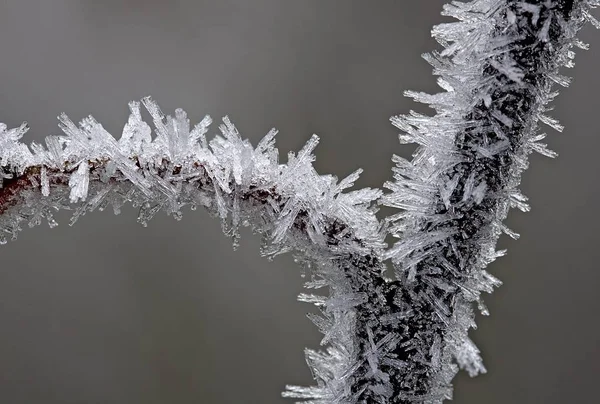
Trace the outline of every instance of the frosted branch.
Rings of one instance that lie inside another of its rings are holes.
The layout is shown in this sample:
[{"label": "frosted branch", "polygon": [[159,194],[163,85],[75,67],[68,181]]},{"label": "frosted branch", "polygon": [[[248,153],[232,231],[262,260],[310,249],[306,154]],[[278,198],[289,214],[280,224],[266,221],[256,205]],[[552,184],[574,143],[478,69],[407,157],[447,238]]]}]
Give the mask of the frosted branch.
[{"label": "frosted branch", "polygon": [[46,220],[52,228],[56,223],[52,215],[61,208],[74,211],[71,224],[87,212],[112,206],[116,215],[127,201],[139,208],[138,221],[144,226],[160,209],[180,220],[184,206],[203,206],[222,220],[224,232],[237,242],[239,226],[252,226],[255,231],[263,234],[262,254],[271,257],[290,251],[295,252],[298,261],[311,270],[307,287],[311,289],[330,288],[328,297],[301,295],[300,300],[316,302],[323,315],[310,317],[325,335],[322,342],[329,347],[327,353],[306,352],[316,374],[326,385],[328,401],[347,394],[348,380],[362,359],[359,338],[354,334],[359,310],[377,293],[382,293],[385,283],[382,274],[385,268],[380,259],[385,247],[383,233],[372,203],[382,195],[381,190],[365,189],[343,192],[353,186],[361,170],[340,181],[329,175],[318,175],[312,166],[314,149],[319,141],[314,135],[297,154],[289,153],[287,164],[280,164],[274,144],[275,129],[268,133],[255,148],[242,137],[226,117],[220,128],[221,133],[208,142],[206,136],[211,120],[208,116],[192,129],[183,110],[177,110],[174,117],[163,115],[155,102],[147,97],[142,101],[152,117],[156,135],[153,140],[150,126],[142,120],[139,102],[130,103],[131,114],[118,141],[90,116],[76,125],[64,114],[59,117],[64,136],[50,136],[45,139],[46,147],[33,143],[30,149],[19,141],[28,129],[26,125],[10,130],[0,126],[0,158],[3,186],[0,190],[0,243],[6,243],[6,235],[14,240],[24,225],[32,227]]},{"label": "frosted branch", "polygon": [[[504,252],[495,250],[500,233],[519,237],[502,223],[510,207],[529,210],[526,199],[517,188],[529,154],[534,151],[552,157],[556,155],[542,144],[539,122],[561,131],[560,123],[544,114],[555,95],[553,84],[568,85],[569,79],[559,74],[559,68],[573,66],[573,46],[587,47],[574,37],[586,21],[599,25],[589,12],[600,0],[549,0],[545,1],[477,0],[466,3],[454,2],[444,8],[444,13],[460,21],[436,26],[432,33],[445,49],[426,55],[444,92],[433,95],[409,91],[407,95],[436,109],[432,118],[414,112],[391,120],[402,132],[399,140],[420,145],[411,162],[395,156],[394,180],[386,183],[389,193],[367,188],[348,192],[360,174],[360,169],[341,181],[330,175],[318,175],[312,165],[318,138],[314,135],[298,153],[290,153],[286,164],[281,164],[274,143],[274,129],[254,148],[225,117],[219,134],[208,142],[209,116],[192,128],[184,110],[177,109],[174,116],[165,116],[149,97],[142,101],[152,118],[154,131],[142,118],[139,102],[130,103],[131,114],[118,141],[90,116],[76,125],[64,113],[59,118],[64,135],[46,137],[45,145],[20,143],[27,124],[11,130],[0,124],[0,244],[15,238],[24,225],[32,227],[44,221],[55,227],[54,213],[60,209],[73,210],[71,225],[87,212],[111,207],[117,215],[127,201],[139,209],[138,221],[144,226],[160,209],[180,220],[183,208],[203,206],[222,220],[224,232],[237,243],[239,226],[250,226],[263,236],[262,254],[269,257],[291,251],[308,272],[307,289],[327,288],[327,296],[305,293],[298,299],[315,304],[322,314],[308,316],[324,335],[325,352],[307,350],[306,357],[318,386],[310,387],[289,386],[283,396],[304,399],[311,403],[440,403],[452,395],[451,381],[460,366],[472,375],[485,372],[478,350],[466,334],[474,324],[473,302],[487,315],[481,296],[501,283],[484,268]],[[380,222],[376,217],[378,202],[402,211]],[[394,280],[385,279],[386,259],[394,265]],[[383,240],[389,233],[399,240],[389,249]]]},{"label": "frosted branch", "polygon": [[[599,25],[588,11],[600,4],[596,1],[517,1],[482,0],[465,3],[457,1],[445,6],[443,14],[454,17],[460,22],[435,26],[431,34],[445,49],[425,55],[444,92],[433,95],[410,91],[406,95],[435,109],[436,115],[429,117],[415,112],[392,118],[393,124],[402,130],[400,141],[419,145],[412,162],[395,156],[394,180],[384,185],[392,192],[381,198],[384,204],[402,209],[402,213],[387,219],[390,225],[389,231],[400,239],[385,254],[394,264],[398,300],[409,301],[413,311],[393,326],[402,331],[396,355],[407,362],[407,369],[397,374],[392,402],[438,402],[451,396],[451,381],[460,366],[473,375],[485,372],[478,350],[468,336],[468,330],[475,326],[472,302],[476,302],[482,314],[489,314],[481,298],[481,292],[490,292],[502,282],[485,271],[486,266],[505,252],[495,250],[499,235],[504,233],[516,239],[519,235],[502,224],[511,206],[528,211],[527,199],[518,189],[522,171],[528,167],[528,155],[534,151],[553,158],[556,154],[540,142],[546,135],[540,132],[539,122],[559,131],[563,128],[556,120],[546,115],[547,105],[558,94],[553,89],[554,84],[568,85],[569,79],[559,74],[559,67],[573,67],[574,47],[587,48],[574,36],[586,21]],[[390,332],[389,326],[374,331],[375,339],[382,338]],[[368,402],[382,402],[381,395],[370,394]]]}]

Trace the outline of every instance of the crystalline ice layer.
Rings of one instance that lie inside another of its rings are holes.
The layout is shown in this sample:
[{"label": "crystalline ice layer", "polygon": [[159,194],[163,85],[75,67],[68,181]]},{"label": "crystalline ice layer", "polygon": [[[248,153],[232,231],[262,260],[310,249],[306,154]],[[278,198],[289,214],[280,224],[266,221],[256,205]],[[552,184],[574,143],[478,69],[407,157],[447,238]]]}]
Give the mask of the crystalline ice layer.
[{"label": "crystalline ice layer", "polygon": [[[51,226],[57,225],[52,216],[57,209],[73,209],[71,225],[87,212],[112,206],[116,214],[127,201],[139,207],[138,221],[145,226],[161,209],[179,219],[185,206],[203,205],[223,220],[226,233],[236,240],[238,225],[251,225],[266,236],[264,250],[270,257],[292,249],[303,253],[304,262],[316,271],[311,277],[311,283],[331,287],[329,296],[302,298],[323,305],[324,333],[329,345],[328,352],[319,355],[336,376],[348,371],[347,362],[357,363],[356,339],[353,335],[354,313],[357,305],[365,302],[365,294],[353,293],[348,280],[339,271],[340,257],[352,255],[360,256],[369,250],[373,257],[381,255],[384,235],[372,208],[381,191],[366,189],[343,193],[358,177],[360,170],[340,182],[330,175],[320,176],[312,166],[318,137],[314,136],[286,165],[280,164],[274,144],[275,130],[270,131],[256,148],[241,138],[235,127],[226,117],[220,127],[221,133],[208,142],[205,135],[211,122],[210,116],[191,129],[186,114],[178,109],[173,117],[165,116],[153,100],[147,97],[142,103],[150,112],[157,137],[153,141],[150,126],[141,119],[140,103],[130,102],[131,114],[118,141],[90,116],[77,125],[62,113],[58,119],[65,135],[46,137],[46,148],[36,144],[32,145],[33,153],[20,140],[27,126],[10,130],[0,126],[1,161],[4,184],[0,198],[0,241],[4,243],[7,237],[14,238],[24,223],[39,225],[44,217]],[[341,381],[337,388],[341,395],[347,386]],[[376,275],[382,268],[369,268]]]},{"label": "crystalline ice layer", "polygon": [[482,0],[467,2],[454,2],[444,7],[444,14],[457,18],[459,22],[438,25],[431,33],[446,49],[426,55],[425,59],[434,67],[434,74],[441,76],[438,82],[445,92],[431,95],[409,90],[406,95],[435,109],[436,113],[432,118],[414,112],[391,119],[402,132],[401,141],[419,144],[412,161],[395,158],[394,182],[384,184],[391,192],[382,197],[383,204],[403,209],[406,213],[389,218],[390,233],[399,239],[385,254],[394,264],[399,289],[421,310],[399,321],[405,323],[428,324],[422,332],[416,332],[406,344],[415,350],[414,357],[429,361],[429,367],[419,367],[409,361],[413,374],[404,373],[399,377],[407,387],[406,399],[414,393],[414,379],[421,370],[431,375],[418,402],[440,402],[437,392],[447,394],[456,363],[472,375],[485,372],[477,349],[467,336],[468,329],[474,326],[472,302],[476,302],[482,313],[488,314],[480,296],[482,292],[490,292],[500,283],[483,269],[501,253],[494,250],[501,232],[518,239],[518,234],[502,224],[509,207],[530,210],[518,188],[521,172],[528,167],[527,155],[533,151],[552,157],[557,155],[538,142],[545,136],[539,134],[538,121],[560,132],[563,128],[556,119],[545,115],[546,106],[556,95],[551,84],[569,85],[569,79],[557,74],[560,66],[572,66],[573,53],[570,49],[580,42],[573,36],[588,18],[589,10],[599,5],[598,1],[551,1],[541,2]]},{"label": "crystalline ice layer", "polygon": [[[303,294],[298,299],[315,304],[321,313],[308,315],[323,334],[324,351],[306,350],[306,357],[318,386],[310,387],[288,386],[283,396],[309,400],[313,403],[438,403],[452,396],[451,381],[460,366],[472,375],[485,372],[478,350],[467,335],[474,324],[474,302],[487,315],[481,296],[501,283],[483,269],[504,252],[494,248],[501,232],[516,238],[517,234],[502,224],[510,206],[528,211],[527,199],[517,189],[522,171],[528,166],[527,155],[533,151],[553,157],[537,128],[538,121],[560,131],[562,126],[547,114],[546,104],[556,96],[551,84],[567,85],[570,81],[557,73],[560,66],[572,66],[572,46],[587,47],[573,36],[585,21],[597,24],[588,10],[600,4],[597,0],[576,1],[567,21],[562,1],[552,0],[535,4],[525,1],[477,0],[448,4],[443,11],[460,22],[439,25],[432,32],[445,49],[426,55],[444,92],[433,95],[408,91],[407,95],[436,109],[433,118],[414,112],[391,119],[402,132],[399,141],[419,144],[411,162],[395,156],[394,179],[384,185],[390,192],[373,189],[349,190],[359,176],[360,169],[341,181],[332,176],[317,174],[312,165],[319,138],[314,135],[297,154],[291,153],[287,164],[279,164],[273,129],[254,148],[225,117],[219,134],[208,141],[206,135],[212,119],[208,116],[192,128],[184,110],[177,109],[174,116],[166,116],[151,98],[129,104],[131,114],[118,141],[90,116],[76,125],[64,113],[58,118],[65,136],[47,136],[44,147],[33,143],[30,149],[20,141],[28,126],[11,129],[0,123],[0,244],[15,238],[24,225],[38,226],[44,218],[52,228],[56,223],[52,214],[59,209],[73,209],[72,224],[87,212],[111,206],[116,215],[127,201],[139,208],[138,221],[145,226],[161,209],[179,220],[185,207],[204,206],[223,221],[223,231],[237,243],[239,225],[251,226],[264,237],[263,254],[270,257],[293,250],[297,261],[306,267],[307,289],[328,288],[328,296]],[[403,210],[380,222],[375,216],[376,202]],[[156,136],[152,139],[152,127],[142,120],[140,104],[149,111]],[[519,52],[523,38],[529,38],[539,46]],[[385,278],[386,258],[393,263],[394,280]],[[388,233],[399,240],[388,249],[383,240]]]}]

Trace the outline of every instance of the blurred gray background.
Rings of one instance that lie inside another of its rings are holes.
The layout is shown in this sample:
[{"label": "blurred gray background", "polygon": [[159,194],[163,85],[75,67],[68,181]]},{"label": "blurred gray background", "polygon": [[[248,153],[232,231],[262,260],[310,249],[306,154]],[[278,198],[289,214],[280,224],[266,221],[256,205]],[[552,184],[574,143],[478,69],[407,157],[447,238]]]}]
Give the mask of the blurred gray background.
[{"label": "blurred gray background", "polygon": [[[362,166],[365,170],[360,186],[378,186],[391,177],[391,154],[411,155],[413,147],[400,145],[388,117],[415,109],[426,111],[402,96],[403,89],[437,91],[430,67],[419,56],[437,47],[429,34],[433,24],[447,20],[439,15],[444,0],[288,0],[0,0],[0,120],[14,127],[26,119],[32,127],[27,140],[41,140],[46,134],[57,134],[56,115],[64,110],[76,121],[91,113],[118,137],[127,116],[127,102],[151,94],[167,112],[182,106],[197,121],[207,112],[217,119],[228,113],[245,137],[258,141],[273,125],[280,130],[278,144],[282,155],[300,148],[313,132],[321,136],[316,165],[319,172],[342,176]],[[120,403],[286,403],[280,396],[285,384],[311,384],[311,377],[303,356],[304,346],[317,347],[320,336],[305,315],[312,307],[294,300],[303,285],[298,269],[288,255],[269,262],[259,256],[259,239],[246,231],[236,253],[217,222],[202,211],[186,211],[180,223],[161,213],[146,230],[136,223],[136,210],[128,207],[120,217],[104,211],[86,215],[71,229],[66,212],[58,229],[45,226],[23,232],[18,240],[0,249],[0,403]],[[559,96],[554,114],[566,127],[564,134],[551,133],[549,145],[561,155],[556,161],[535,155],[521,185],[534,210],[528,214],[512,211],[507,224],[523,235],[517,243],[503,238],[499,245],[510,252],[490,268],[505,284],[487,300],[492,316],[479,319],[479,329],[471,333],[482,350],[488,374],[472,379],[461,372],[455,384],[455,403],[596,403],[600,363],[598,297],[600,255],[597,208],[600,197],[597,124],[600,56],[600,34],[588,26],[580,36],[593,50],[578,53],[574,84]]]}]

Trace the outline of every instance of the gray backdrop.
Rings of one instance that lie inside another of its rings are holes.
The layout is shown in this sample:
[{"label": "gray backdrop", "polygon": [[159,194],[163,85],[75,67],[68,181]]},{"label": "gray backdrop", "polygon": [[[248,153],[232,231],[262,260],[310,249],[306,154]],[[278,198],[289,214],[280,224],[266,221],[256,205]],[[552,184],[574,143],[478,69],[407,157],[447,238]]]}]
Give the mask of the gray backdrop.
[{"label": "gray backdrop", "polygon": [[[282,155],[299,148],[315,132],[321,136],[316,165],[320,172],[342,176],[362,166],[366,172],[359,186],[378,186],[391,177],[391,153],[408,156],[414,148],[397,144],[397,132],[387,120],[392,115],[423,108],[402,97],[403,89],[437,91],[429,66],[418,55],[437,47],[429,35],[432,24],[441,22],[441,0],[380,0],[374,1],[294,0],[0,0],[0,120],[14,126],[27,119],[32,126],[29,141],[57,133],[55,115],[64,110],[76,121],[91,113],[117,136],[127,117],[127,101],[152,94],[167,112],[183,106],[198,121],[207,112],[217,119],[228,113],[244,135],[256,142],[273,126],[280,129],[278,144]],[[146,230],[136,223],[136,211],[128,207],[120,217],[108,212],[90,213],[70,229],[67,213],[56,230],[45,226],[24,232],[18,240],[0,248],[0,403],[285,403],[279,396],[286,383],[309,384],[312,380],[303,358],[304,346],[317,347],[320,336],[304,315],[312,308],[295,300],[303,281],[289,255],[269,262],[259,256],[259,239],[245,231],[239,251],[232,252],[230,241],[221,234],[220,224],[201,211],[185,213],[181,223],[161,213]],[[580,35],[593,49],[578,53],[574,84],[558,98],[554,115],[567,126],[564,134],[551,133],[549,144],[561,154],[556,161],[533,155],[531,168],[524,176],[522,189],[531,199],[532,213],[512,212],[507,224],[524,236],[517,242],[503,238],[499,244],[510,251],[491,268],[505,284],[487,300],[492,316],[479,319],[479,329],[471,334],[481,348],[489,374],[471,379],[462,372],[456,380],[455,403],[596,403],[600,353],[598,317],[599,258],[597,208],[600,196],[597,129],[600,53],[600,35],[589,26]]]}]

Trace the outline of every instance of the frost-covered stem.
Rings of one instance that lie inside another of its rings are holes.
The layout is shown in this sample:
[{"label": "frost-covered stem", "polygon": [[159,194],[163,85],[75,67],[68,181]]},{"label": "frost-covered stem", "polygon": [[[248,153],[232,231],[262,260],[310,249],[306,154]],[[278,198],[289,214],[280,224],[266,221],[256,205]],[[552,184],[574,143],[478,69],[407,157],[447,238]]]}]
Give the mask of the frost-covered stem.
[{"label": "frost-covered stem", "polygon": [[[307,351],[307,360],[318,386],[312,387],[289,386],[283,396],[307,399],[316,404],[377,403],[439,403],[452,396],[451,381],[460,366],[473,375],[485,371],[476,348],[466,334],[474,324],[473,301],[486,314],[480,295],[501,283],[483,269],[501,253],[494,250],[500,233],[517,236],[502,224],[509,207],[529,209],[517,187],[531,151],[553,156],[539,141],[538,120],[560,130],[560,124],[545,115],[545,106],[556,94],[552,92],[553,83],[568,84],[568,79],[558,74],[560,66],[572,66],[572,46],[586,47],[574,37],[585,21],[596,23],[589,12],[600,0],[477,0],[466,3],[454,2],[443,10],[461,22],[436,26],[432,32],[445,49],[427,56],[445,92],[437,95],[409,92],[410,96],[437,109],[433,118],[415,113],[393,118],[393,123],[405,132],[400,140],[420,144],[411,162],[396,156],[395,182],[385,183],[392,193],[369,189],[346,192],[358,177],[360,170],[339,182],[334,176],[318,175],[311,165],[318,139],[315,135],[298,154],[291,153],[286,164],[279,164],[273,130],[254,148],[226,118],[221,133],[209,142],[205,135],[212,120],[207,117],[192,129],[184,111],[177,109],[174,117],[164,115],[150,97],[142,100],[153,120],[156,138],[142,118],[139,103],[130,103],[131,114],[118,141],[90,116],[77,126],[64,115],[59,117],[64,136],[47,136],[45,148],[32,143],[31,150],[19,140],[27,130],[26,125],[10,130],[0,123],[0,244],[7,235],[15,238],[23,223],[33,227],[45,219],[54,227],[53,213],[60,209],[74,210],[72,224],[85,212],[112,206],[116,214],[126,201],[139,208],[139,221],[145,225],[161,208],[179,220],[183,207],[203,205],[222,219],[225,233],[237,240],[239,226],[250,226],[264,235],[262,254],[271,257],[291,250],[310,273],[306,288],[328,288],[328,296],[301,294],[300,300],[317,304],[323,315],[308,315],[323,333],[326,352]],[[403,210],[379,223],[373,201]],[[383,241],[387,232],[401,239],[387,251]],[[384,278],[387,258],[394,264],[395,280]]]},{"label": "frost-covered stem", "polygon": [[360,339],[355,334],[360,318],[357,307],[371,298],[363,290],[372,284],[382,285],[384,266],[380,258],[385,246],[380,225],[374,214],[373,202],[383,194],[380,190],[363,189],[349,192],[341,192],[352,186],[361,171],[357,171],[341,181],[330,175],[318,175],[312,167],[312,152],[319,140],[314,135],[298,154],[290,153],[287,164],[279,164],[274,142],[276,131],[272,131],[255,147],[240,137],[235,127],[226,118],[220,128],[222,133],[208,142],[205,136],[211,121],[208,117],[191,129],[186,114],[181,110],[176,111],[175,117],[165,116],[150,98],[142,100],[153,119],[156,135],[153,141],[150,136],[150,127],[142,120],[139,102],[130,103],[131,115],[118,141],[90,116],[77,126],[64,115],[59,117],[64,136],[46,137],[46,148],[32,143],[33,152],[19,140],[27,130],[26,125],[10,130],[0,124],[0,172],[4,178],[0,194],[0,243],[6,242],[6,235],[16,238],[24,223],[30,226],[39,225],[44,218],[54,227],[53,213],[59,209],[74,210],[72,224],[86,212],[111,206],[119,214],[122,205],[130,201],[140,209],[138,220],[145,225],[161,208],[179,219],[184,206],[204,206],[222,219],[225,232],[236,240],[239,226],[250,226],[264,235],[262,253],[268,257],[293,250],[297,259],[311,270],[307,288],[329,288],[329,297],[303,294],[300,300],[312,302],[321,308],[322,316],[309,316],[324,334],[323,344],[329,346],[326,353],[307,351],[307,357],[322,388],[319,395],[329,403],[347,395],[349,380],[357,380],[353,366],[361,362]]},{"label": "frost-covered stem", "polygon": [[[426,58],[434,67],[434,73],[441,76],[438,82],[447,92],[435,95],[407,92],[410,96],[435,108],[437,114],[431,118],[415,113],[393,119],[394,124],[405,132],[400,139],[420,145],[411,162],[397,157],[396,181],[387,185],[394,193],[383,197],[384,203],[406,210],[397,218],[392,218],[391,231],[402,239],[387,253],[394,263],[401,300],[410,300],[415,313],[397,325],[405,331],[396,353],[410,364],[396,383],[394,397],[410,396],[396,402],[439,402],[444,396],[450,399],[450,382],[456,370],[455,361],[472,375],[485,371],[476,348],[467,336],[468,329],[475,326],[471,302],[478,301],[482,314],[488,314],[480,298],[481,291],[489,292],[501,283],[483,269],[501,253],[495,251],[497,239],[502,232],[519,237],[502,224],[511,205],[527,210],[526,199],[517,189],[521,173],[527,166],[527,155],[533,150],[552,155],[538,140],[545,136],[538,133],[538,120],[560,130],[557,121],[544,115],[546,105],[556,94],[552,92],[553,83],[568,84],[568,79],[558,74],[559,67],[572,65],[572,45],[582,45],[574,37],[585,20],[593,20],[588,11],[597,1],[489,1],[483,0],[466,3],[455,2],[445,7],[445,14],[457,17],[461,22],[436,26],[432,34],[446,47],[443,52],[429,54]],[[389,331],[381,329],[380,338]]]}]

